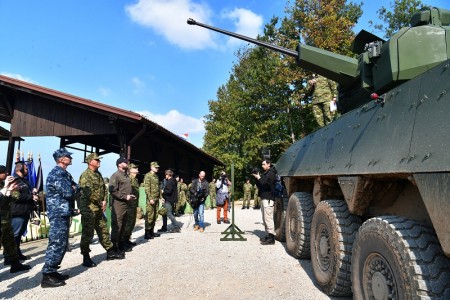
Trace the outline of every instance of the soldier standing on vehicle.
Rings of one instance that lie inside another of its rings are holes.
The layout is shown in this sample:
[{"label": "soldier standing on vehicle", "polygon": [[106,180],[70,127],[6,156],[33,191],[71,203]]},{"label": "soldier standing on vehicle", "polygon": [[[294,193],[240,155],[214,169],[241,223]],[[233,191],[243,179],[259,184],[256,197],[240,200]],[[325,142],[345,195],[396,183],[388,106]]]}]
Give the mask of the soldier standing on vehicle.
[{"label": "soldier standing on vehicle", "polygon": [[250,179],[246,178],[246,181],[243,186],[243,193],[244,191],[243,200],[242,209],[246,209],[245,208],[249,209],[251,196],[252,188],[253,190],[251,183],[250,184]]},{"label": "soldier standing on vehicle", "polygon": [[98,265],[90,259],[90,250],[89,246],[94,235],[94,231],[96,232],[100,243],[107,252],[107,260],[124,258],[123,254],[118,254],[111,241],[110,238],[104,213],[106,209],[107,201],[107,192],[102,175],[98,170],[100,166],[100,158],[97,153],[90,153],[85,160],[89,167],[80,175],[79,184],[81,191],[80,205],[82,232],[80,243],[80,250],[83,257],[83,261],[82,265],[89,268]]},{"label": "soldier standing on vehicle", "polygon": [[145,239],[152,239],[155,237],[160,237],[160,234],[155,232],[154,228],[158,213],[159,200],[161,196],[161,192],[159,186],[159,179],[156,173],[158,172],[160,165],[155,161],[150,164],[151,171],[145,175],[144,180],[144,188],[146,195],[146,205],[145,228]]},{"label": "soldier standing on vehicle", "polygon": [[128,201],[128,206],[127,219],[126,223],[123,243],[127,244],[128,246],[132,247],[136,246],[136,242],[131,242],[132,233],[136,223],[136,219],[138,203],[139,199],[139,184],[137,176],[139,174],[138,165],[131,163],[128,170],[130,180],[132,188],[132,194],[137,198]]}]

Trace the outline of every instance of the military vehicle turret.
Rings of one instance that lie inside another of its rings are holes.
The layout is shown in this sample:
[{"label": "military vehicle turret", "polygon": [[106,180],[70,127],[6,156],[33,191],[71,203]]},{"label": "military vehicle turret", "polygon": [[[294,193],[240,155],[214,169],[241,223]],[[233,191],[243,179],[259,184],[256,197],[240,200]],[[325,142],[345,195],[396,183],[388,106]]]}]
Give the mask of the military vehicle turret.
[{"label": "military vehicle turret", "polygon": [[386,41],[364,31],[357,35],[352,45],[356,58],[348,57],[300,44],[296,51],[290,50],[209,26],[189,19],[188,24],[202,26],[297,58],[299,66],[338,82],[339,86],[339,106],[343,116],[293,144],[277,161],[276,166],[285,183],[288,197],[276,203],[276,224],[279,240],[286,240],[286,249],[296,258],[311,258],[315,279],[325,293],[335,296],[353,295],[355,299],[450,299],[450,58],[450,10],[427,6],[413,15],[410,27],[403,28]]}]

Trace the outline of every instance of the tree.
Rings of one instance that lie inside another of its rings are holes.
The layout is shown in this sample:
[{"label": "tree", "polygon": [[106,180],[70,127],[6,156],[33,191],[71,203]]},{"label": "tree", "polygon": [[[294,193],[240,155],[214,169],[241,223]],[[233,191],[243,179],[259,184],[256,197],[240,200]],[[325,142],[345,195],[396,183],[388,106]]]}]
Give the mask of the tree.
[{"label": "tree", "polygon": [[[395,2],[390,4],[391,9],[389,10],[383,6],[377,11],[379,19],[388,25],[378,24],[374,25],[375,30],[384,31],[385,34],[384,37],[389,39],[392,35],[403,27],[409,26],[412,15],[417,11],[423,7],[423,3],[419,0],[395,0]],[[373,21],[369,21],[370,24],[373,24]]]},{"label": "tree", "polygon": [[[234,162],[236,173],[236,191],[239,191],[252,167],[259,166],[262,158],[261,154],[264,149],[270,149],[272,161],[277,161],[279,157],[292,143],[317,129],[319,124],[313,113],[312,92],[307,83],[312,73],[298,67],[295,58],[260,47],[246,47],[237,51],[237,61],[233,66],[228,82],[218,89],[217,100],[209,100],[209,113],[206,117],[205,127],[204,150],[224,162],[229,167]],[[263,36],[257,37],[263,41],[294,50],[299,40],[320,48],[346,54],[350,52],[346,49],[349,45],[354,34],[351,29],[361,15],[360,5],[352,4],[347,5],[344,0],[311,0],[307,1],[296,1],[293,5],[286,8],[287,16],[281,20],[275,16],[265,27]]]}]

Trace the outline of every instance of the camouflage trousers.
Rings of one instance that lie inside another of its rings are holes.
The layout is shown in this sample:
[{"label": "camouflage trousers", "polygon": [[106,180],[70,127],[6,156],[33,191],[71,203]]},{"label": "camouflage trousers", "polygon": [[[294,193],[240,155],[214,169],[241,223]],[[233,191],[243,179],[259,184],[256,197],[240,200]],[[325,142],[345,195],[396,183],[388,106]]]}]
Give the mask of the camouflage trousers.
[{"label": "camouflage trousers", "polygon": [[4,257],[7,257],[12,260],[16,260],[18,259],[18,255],[12,227],[10,222],[6,221],[7,220],[2,220],[1,226],[0,237],[0,241],[2,245],[3,249]]},{"label": "camouflage trousers", "polygon": [[250,205],[250,203],[251,193],[249,192],[245,193],[244,194],[243,201],[243,205],[241,206],[245,207],[249,207]]},{"label": "camouflage trousers", "polygon": [[131,200],[126,204],[128,204],[127,213],[127,217],[124,234],[124,240],[128,240],[131,238],[132,232],[135,226],[136,222],[137,208],[138,204],[138,200]]},{"label": "camouflage trousers", "polygon": [[210,208],[212,209],[217,206],[216,203],[216,194],[210,194]]},{"label": "camouflage trousers", "polygon": [[113,246],[112,242],[111,242],[107,226],[107,221],[103,214],[101,210],[93,212],[94,211],[83,211],[81,216],[82,232],[80,243],[80,249],[82,255],[89,254],[90,250],[89,246],[92,241],[94,235],[94,231],[96,232],[100,243],[106,251],[107,250],[111,249]]},{"label": "camouflage trousers", "polygon": [[147,200],[146,208],[145,227],[146,230],[153,229],[158,216],[157,210],[158,212],[159,201],[155,201],[154,204],[150,204],[150,202],[151,201]]},{"label": "camouflage trousers", "polygon": [[261,200],[257,193],[255,193],[253,198],[254,200],[254,207],[258,207],[260,206],[260,202]]},{"label": "camouflage trousers", "polygon": [[44,265],[42,271],[43,274],[56,272],[64,257],[67,249],[69,233],[70,216],[64,217],[50,218],[50,227],[49,231],[48,244],[45,256]]},{"label": "camouflage trousers", "polygon": [[176,205],[175,213],[179,213],[183,211],[184,212],[183,208],[185,207],[186,203],[186,198],[184,197],[180,197]]}]

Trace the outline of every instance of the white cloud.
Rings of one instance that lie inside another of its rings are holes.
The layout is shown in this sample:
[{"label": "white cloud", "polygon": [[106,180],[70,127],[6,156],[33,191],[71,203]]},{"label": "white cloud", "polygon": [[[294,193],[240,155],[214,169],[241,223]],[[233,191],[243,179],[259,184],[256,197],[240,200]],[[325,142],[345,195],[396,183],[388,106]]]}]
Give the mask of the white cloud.
[{"label": "white cloud", "polygon": [[135,4],[129,5],[125,9],[132,21],[149,28],[153,29],[157,34],[161,35],[171,43],[179,46],[183,48],[194,49],[201,49],[207,47],[216,47],[211,36],[211,32],[207,30],[199,30],[187,24],[186,21],[189,17],[202,22],[209,22],[211,14],[210,8],[205,4],[198,4],[190,0],[138,0]]},{"label": "white cloud", "polygon": [[143,81],[137,77],[133,77],[131,80],[133,87],[133,92],[134,94],[138,94],[144,89],[146,85],[144,81]]},{"label": "white cloud", "polygon": [[[150,28],[173,44],[187,49],[224,48],[224,43],[217,42],[213,39],[223,38],[207,29],[187,25],[186,20],[192,18],[199,22],[212,25],[213,12],[208,5],[204,3],[197,3],[193,0],[138,0],[135,4],[129,5],[125,9],[132,21],[145,27]],[[254,38],[262,32],[263,18],[249,10],[240,8],[235,8],[232,10],[227,10],[221,13],[220,19],[227,19],[233,22],[234,28],[229,28],[226,30],[233,31]],[[228,38],[227,46],[234,48],[240,45],[243,42],[234,38]]]},{"label": "white cloud", "polygon": [[[249,10],[240,8],[236,8],[231,11],[226,11],[222,13],[222,17],[232,20],[236,28],[236,33],[247,36],[252,38],[256,38],[258,34],[262,32],[263,18]],[[234,46],[238,45],[243,42],[235,38],[230,37],[228,43],[230,46]]]},{"label": "white cloud", "polygon": [[29,78],[23,76],[19,74],[7,73],[3,72],[0,74],[11,78],[12,78],[16,79],[30,83],[34,84],[38,84]]},{"label": "white cloud", "polygon": [[101,86],[98,90],[102,97],[107,97],[111,94],[111,90],[108,88],[102,87]]},{"label": "white cloud", "polygon": [[165,114],[154,114],[148,111],[137,111],[137,113],[160,125],[178,135],[186,133],[190,135],[198,133],[203,133],[205,132],[203,119],[197,119],[193,117],[185,115],[181,113],[176,110],[172,110]]}]

